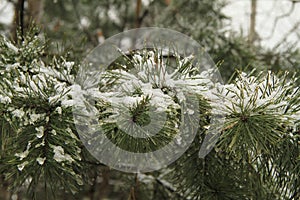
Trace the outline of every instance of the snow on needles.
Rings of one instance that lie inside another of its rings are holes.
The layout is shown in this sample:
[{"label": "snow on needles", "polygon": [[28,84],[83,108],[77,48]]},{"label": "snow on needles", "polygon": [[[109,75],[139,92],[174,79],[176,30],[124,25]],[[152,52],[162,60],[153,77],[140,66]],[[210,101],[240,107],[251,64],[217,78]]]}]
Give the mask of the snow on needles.
[{"label": "snow on needles", "polygon": [[[170,72],[165,60],[161,58],[162,56],[152,51],[137,53],[133,55],[131,62],[133,65],[133,69],[126,70],[119,69],[103,72],[101,81],[102,83],[101,94],[97,96],[113,104],[131,107],[137,104],[147,97],[150,97],[150,105],[156,108],[159,112],[168,110],[171,105],[176,107],[181,103],[185,102],[185,93],[192,93],[201,95],[204,91],[208,91],[208,85],[211,84],[211,80],[204,75],[192,75],[189,73],[194,66],[192,64],[193,56],[186,57],[181,60],[177,57],[177,68]],[[114,84],[110,86],[109,82],[111,79],[115,80]],[[128,66],[124,65],[123,68],[128,69]],[[178,101],[175,100],[177,97]]]},{"label": "snow on needles", "polygon": [[267,74],[261,73],[256,76],[247,75],[246,73],[239,73],[237,79],[231,84],[220,86],[217,93],[224,99],[222,104],[215,105],[219,111],[226,113],[228,115],[236,113],[248,113],[248,116],[265,113],[272,114],[285,120],[290,119],[295,121],[300,119],[299,104],[293,104],[290,102],[295,102],[299,94],[299,87],[295,87],[295,78],[288,79],[288,73],[279,78],[273,73],[269,71]]},{"label": "snow on needles", "polygon": [[63,148],[61,146],[49,145],[53,148],[53,152],[54,154],[53,159],[57,161],[58,162],[62,162],[66,161],[70,163],[72,163],[74,160],[69,154],[65,153]]}]

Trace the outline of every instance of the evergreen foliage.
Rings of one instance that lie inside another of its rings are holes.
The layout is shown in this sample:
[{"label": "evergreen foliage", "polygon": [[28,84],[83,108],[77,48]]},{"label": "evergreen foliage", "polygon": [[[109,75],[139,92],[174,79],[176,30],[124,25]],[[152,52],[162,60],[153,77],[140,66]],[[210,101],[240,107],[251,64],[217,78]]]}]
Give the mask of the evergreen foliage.
[{"label": "evergreen foliage", "polygon": [[[166,72],[165,66],[168,62],[157,53],[148,50],[143,52],[135,52],[131,57],[125,56],[123,61],[119,60],[112,69],[104,73],[95,96],[101,97],[97,107],[100,112],[99,118],[108,137],[118,145],[127,150],[135,152],[152,151],[176,136],[175,124],[179,122],[177,102],[183,101],[171,91],[169,78],[176,75],[182,88],[196,92],[202,98],[199,109],[200,125],[197,138],[187,152],[175,163],[170,168],[147,174],[138,174],[130,181],[141,182],[135,195],[149,198],[198,199],[290,199],[299,197],[299,126],[300,120],[299,87],[295,84],[298,77],[286,74],[276,75],[272,72],[247,74],[239,71],[237,77],[229,84],[219,85],[213,93],[224,97],[222,103],[205,100],[206,90],[205,76],[201,78],[195,71],[189,57],[183,58],[177,57],[173,72]],[[44,195],[51,199],[59,191],[79,192],[85,182],[84,177],[90,176],[82,167],[88,167],[86,161],[99,165],[87,155],[84,159],[82,145],[77,134],[72,115],[72,92],[77,90],[74,78],[77,69],[74,63],[66,61],[61,57],[48,59],[49,65],[42,60],[45,44],[31,32],[19,44],[15,44],[2,37],[1,42],[1,107],[1,171],[13,191],[26,187],[30,198],[37,199]],[[129,109],[132,119],[141,126],[149,124],[147,109],[169,109],[166,123],[160,134],[150,141],[136,140],[128,135],[123,134],[110,116],[114,112],[110,107],[110,101],[102,101],[110,98],[110,92],[120,90],[126,96],[114,97],[113,102],[122,102],[115,98],[131,98]],[[208,156],[202,159],[197,156],[209,122],[211,105],[226,115],[226,121],[216,146]],[[168,105],[156,104],[149,91],[161,93]],[[158,71],[149,71],[149,62],[153,64],[158,61],[159,66]],[[135,70],[139,72],[135,77],[129,73]],[[179,76],[187,77],[184,84]],[[153,74],[160,78],[155,81]],[[126,183],[126,175],[121,178]],[[148,194],[151,187],[154,193]]]},{"label": "evergreen foliage", "polygon": [[[124,199],[132,200],[177,199],[300,199],[300,96],[298,67],[300,63],[299,50],[292,46],[280,52],[274,52],[249,44],[244,38],[225,29],[224,21],[229,19],[220,11],[224,5],[223,1],[174,0],[170,5],[165,1],[148,1],[147,6],[144,2],[137,17],[134,1],[111,0],[107,1],[80,0],[52,1],[45,1],[44,30],[50,40],[41,37],[40,30],[32,27],[14,43],[3,36],[0,37],[0,182],[2,187],[23,199]],[[175,55],[171,58],[162,56],[162,52],[157,49],[146,49],[125,54],[111,64],[105,72],[98,74],[101,81],[91,90],[80,85],[84,80],[74,81],[83,66],[79,62],[91,48],[98,44],[95,31],[100,27],[105,37],[136,27],[153,25],[161,27],[171,28],[186,34],[203,44],[208,52],[219,65],[222,77],[228,81],[223,85],[213,83],[193,65],[193,57]],[[91,138],[95,141],[100,128],[114,144],[128,151],[138,153],[151,152],[167,144],[174,138],[180,143],[180,123],[189,121],[189,115],[198,116],[199,122],[193,126],[198,127],[196,136],[189,148],[178,160],[169,166],[153,172],[132,174],[120,172],[100,163],[87,150],[82,141],[84,137]],[[78,133],[78,126],[95,125],[88,116],[75,123],[73,109],[84,109],[94,102],[99,124],[93,135]],[[212,115],[225,115],[225,123],[220,131],[211,136],[209,131]],[[146,138],[136,138],[126,132],[146,134],[141,130],[150,123],[161,130],[154,136]],[[198,156],[201,146],[207,137],[212,144],[217,143],[203,159]],[[189,98],[190,102],[185,102],[183,95],[192,94]],[[89,26],[81,22],[88,15]],[[183,113],[182,104],[187,104],[187,113]],[[117,117],[121,116],[124,120],[119,122]],[[112,18],[112,13],[118,14]]]},{"label": "evergreen foliage", "polygon": [[1,120],[3,123],[1,134],[2,137],[1,142],[2,146],[1,157],[1,172],[6,178],[9,183],[11,188],[15,190],[23,186],[27,188],[31,198],[36,198],[37,193],[42,189],[46,191],[45,195],[54,195],[55,191],[62,188],[70,192],[75,192],[78,187],[82,185],[81,168],[81,144],[76,134],[74,125],[72,121],[72,112],[71,108],[66,108],[61,105],[61,100],[67,97],[68,88],[74,79],[74,77],[71,73],[74,63],[65,61],[63,58],[52,58],[51,63],[47,64],[42,61],[42,56],[45,45],[41,40],[31,32],[18,44],[14,44],[2,37],[1,38]]}]

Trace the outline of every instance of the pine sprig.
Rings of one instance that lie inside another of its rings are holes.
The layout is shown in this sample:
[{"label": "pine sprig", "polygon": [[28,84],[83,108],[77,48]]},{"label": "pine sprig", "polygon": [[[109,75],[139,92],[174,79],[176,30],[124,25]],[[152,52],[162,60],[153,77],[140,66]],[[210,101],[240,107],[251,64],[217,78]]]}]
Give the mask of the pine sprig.
[{"label": "pine sprig", "polygon": [[[194,108],[195,102],[206,102],[207,100],[201,96],[201,90],[207,90],[205,83],[208,81],[207,77],[191,73],[191,69],[195,68],[192,64],[193,56],[183,59],[175,56],[176,61],[174,66],[167,66],[168,58],[164,58],[159,50],[143,50],[135,52],[131,55],[124,54],[124,60],[118,59],[116,69],[111,66],[107,71],[102,73],[100,78],[99,91],[95,91],[95,96],[98,102],[99,119],[101,126],[108,138],[122,148],[130,151],[137,152],[153,151],[166,145],[179,133],[180,123],[185,123],[180,121],[182,115],[184,115],[182,108],[186,109],[191,115],[200,112],[196,109],[201,103]],[[150,119],[148,113],[156,113],[152,116],[153,130],[157,127],[161,127],[155,136],[151,137],[151,133],[143,132],[143,126],[148,125]],[[144,138],[135,138],[129,135],[125,132],[139,132],[139,136],[144,135],[148,137]],[[121,123],[126,129],[125,131],[118,128]],[[166,119],[159,117],[164,115],[166,111]],[[185,95],[190,95],[189,100],[186,99]],[[185,120],[189,120],[187,114]],[[193,95],[197,96],[193,100]],[[199,126],[195,123],[194,126]]]},{"label": "pine sprig", "polygon": [[10,184],[10,189],[15,191],[20,188],[25,187],[30,198],[37,199],[37,195],[46,194],[45,198],[53,199],[57,191],[63,188],[71,193],[78,191],[83,183],[82,177],[81,150],[81,143],[77,135],[73,120],[72,109],[62,105],[64,100],[68,99],[68,87],[74,80],[74,75],[70,72],[74,64],[61,59],[53,59],[50,65],[45,64],[41,59],[42,50],[45,46],[40,46],[39,40],[35,35],[31,38],[26,36],[24,41],[18,47],[1,37],[1,50],[7,53],[2,54],[1,65],[1,72],[3,75],[0,81],[1,93],[1,100],[0,104],[1,112],[2,129],[8,126],[9,133],[1,132],[2,138],[1,142],[3,148],[1,154],[0,170]]}]

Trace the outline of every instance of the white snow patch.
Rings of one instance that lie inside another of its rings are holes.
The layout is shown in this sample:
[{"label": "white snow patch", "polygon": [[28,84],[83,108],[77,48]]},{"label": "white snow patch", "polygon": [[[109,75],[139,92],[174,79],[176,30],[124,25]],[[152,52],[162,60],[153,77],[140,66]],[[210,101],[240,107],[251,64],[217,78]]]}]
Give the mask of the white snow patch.
[{"label": "white snow patch", "polygon": [[37,127],[34,129],[38,132],[36,134],[37,138],[42,138],[44,135],[44,126],[39,126],[41,127]]},{"label": "white snow patch", "polygon": [[62,108],[60,107],[58,107],[54,110],[60,115],[62,114]]},{"label": "white snow patch", "polygon": [[71,155],[65,153],[63,148],[60,146],[56,146],[52,145],[53,150],[54,154],[54,155],[53,159],[57,161],[58,162],[62,162],[67,161],[71,163],[75,160],[70,156]]},{"label": "white snow patch", "polygon": [[5,96],[0,95],[0,103],[7,104],[11,103],[11,98],[7,96],[3,97]]},{"label": "white snow patch", "polygon": [[17,158],[18,156],[20,160],[22,160],[28,156],[30,147],[31,147],[31,142],[28,142],[27,147],[25,151],[20,153],[15,153],[15,155]]},{"label": "white snow patch", "polygon": [[24,113],[23,108],[19,109],[15,109],[12,113],[13,116],[21,119],[25,114],[25,111]]},{"label": "white snow patch", "polygon": [[43,165],[46,159],[46,157],[43,158],[39,157],[35,160],[41,165]]},{"label": "white snow patch", "polygon": [[21,171],[23,170],[25,166],[30,162],[26,161],[18,165],[17,166],[18,170]]},{"label": "white snow patch", "polygon": [[30,119],[29,123],[32,124],[33,124],[40,119],[44,118],[46,114],[39,114],[31,113],[30,115]]}]

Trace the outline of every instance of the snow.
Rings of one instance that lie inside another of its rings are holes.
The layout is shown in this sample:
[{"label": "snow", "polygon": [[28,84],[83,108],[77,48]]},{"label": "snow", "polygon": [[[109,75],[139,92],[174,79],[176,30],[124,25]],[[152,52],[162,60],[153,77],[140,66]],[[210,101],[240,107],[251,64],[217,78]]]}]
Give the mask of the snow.
[{"label": "snow", "polygon": [[0,17],[0,23],[2,23],[6,25],[8,25],[12,23],[14,15],[14,7],[13,3],[7,1],[1,0],[0,3],[0,8],[1,12]]},{"label": "snow", "polygon": [[36,134],[37,138],[42,138],[44,135],[44,126],[39,126],[41,127],[37,127],[34,129],[38,132]]},{"label": "snow", "polygon": [[70,135],[73,139],[77,139],[76,135],[73,133],[72,129],[68,127],[66,130]]},{"label": "snow", "polygon": [[[182,137],[180,136],[180,134],[176,134],[175,139],[176,139],[176,142],[178,145],[181,145],[182,144]],[[177,125],[178,126],[178,125]],[[178,127],[177,128],[178,128]]]},{"label": "snow", "polygon": [[140,180],[138,181],[146,184],[150,184],[155,181],[155,179],[152,175],[148,175],[140,173],[138,173],[137,175],[137,179]]},{"label": "snow", "polygon": [[60,146],[51,145],[51,146],[53,149],[54,154],[53,159],[60,163],[60,162],[69,161],[67,162],[72,163],[74,160],[70,155],[65,153],[63,148]]},{"label": "snow", "polygon": [[[124,96],[126,97],[118,98],[118,99],[119,102],[129,107],[133,107],[135,105],[143,99],[142,97],[138,97]],[[114,103],[116,102],[117,98],[114,98],[114,102],[113,100],[112,102]]]},{"label": "snow", "polygon": [[223,97],[220,102],[212,102],[212,106],[215,107],[217,112],[222,113],[229,115],[232,113],[241,113],[246,111],[252,115],[258,114],[262,111],[273,115],[282,120],[287,121],[295,114],[290,108],[287,113],[285,113],[288,103],[293,97],[286,94],[288,90],[289,92],[294,86],[293,81],[289,81],[283,82],[284,78],[279,79],[275,74],[269,72],[265,75],[261,74],[256,77],[248,75],[244,73],[239,74],[237,78],[233,84],[229,84],[218,87],[219,91],[215,91],[216,95],[219,95]]},{"label": "snow", "polygon": [[67,73],[68,71],[70,73],[75,64],[75,62],[67,61],[64,62],[64,63],[67,69]]},{"label": "snow", "polygon": [[6,65],[6,69],[5,67],[6,71],[10,72],[11,70],[15,69],[21,65],[18,63],[13,63],[15,64],[10,64]]},{"label": "snow", "polygon": [[74,105],[84,105],[84,101],[85,99],[84,95],[87,94],[87,91],[83,90],[80,85],[76,84],[73,85],[67,88],[71,91],[67,92],[69,93],[67,94],[72,96],[72,99],[62,99],[61,103],[63,107],[70,107]]},{"label": "snow", "polygon": [[29,84],[32,90],[36,92],[39,92],[39,90],[35,82],[31,80],[30,80]]},{"label": "snow", "polygon": [[62,114],[62,108],[60,107],[58,107],[54,110],[60,115]]},{"label": "snow", "polygon": [[46,159],[46,157],[43,158],[39,157],[37,159],[36,157],[36,162],[37,160],[38,164],[43,165]]},{"label": "snow", "polygon": [[6,43],[7,47],[14,51],[16,54],[18,52],[18,48],[13,45],[12,43],[7,41]]},{"label": "snow", "polygon": [[22,160],[28,156],[30,147],[31,147],[31,142],[28,142],[28,143],[27,147],[25,151],[20,153],[15,153],[15,155],[17,158],[18,156],[20,160]]},{"label": "snow", "polygon": [[35,145],[35,148],[38,148],[42,146],[45,146],[45,140],[43,138],[42,142]]},{"label": "snow", "polygon": [[40,89],[41,88],[45,88],[43,87],[47,86],[47,82],[45,76],[47,75],[43,74],[36,74],[38,75],[33,75],[32,78],[32,80],[36,82]]},{"label": "snow", "polygon": [[42,119],[46,116],[45,112],[44,114],[40,114],[32,113],[30,115],[30,119],[29,123],[32,124],[33,124],[40,119]]},{"label": "snow", "polygon": [[19,77],[20,79],[20,83],[25,84],[26,82],[26,78],[24,74],[24,73],[21,72]]},{"label": "snow", "polygon": [[19,109],[15,109],[12,113],[13,116],[21,119],[21,117],[22,119],[25,114],[25,111],[24,113],[23,108]]},{"label": "snow", "polygon": [[76,105],[76,101],[72,99],[68,99],[70,100],[63,100],[61,103],[62,106],[65,107],[71,107],[75,105]]},{"label": "snow", "polygon": [[194,114],[194,110],[191,109],[187,109],[188,114],[190,115]]},{"label": "snow", "polygon": [[16,153],[15,156],[20,158],[20,160],[22,160],[27,157],[29,153],[28,149],[27,148],[24,152],[20,153]]},{"label": "snow", "polygon": [[0,103],[4,104],[8,104],[11,103],[11,98],[7,96],[4,96],[0,95]]},{"label": "snow", "polygon": [[17,166],[18,170],[21,171],[23,170],[25,166],[30,162],[26,161],[18,165]]},{"label": "snow", "polygon": [[[150,96],[150,104],[158,108],[159,111],[164,111],[171,105],[175,105],[172,95],[176,94],[181,103],[185,101],[184,91],[191,91],[199,93],[208,89],[203,85],[210,83],[211,81],[203,75],[190,77],[185,73],[178,73],[174,76],[175,72],[172,74],[168,74],[166,65],[162,59],[155,59],[156,54],[153,51],[145,52],[147,58],[141,54],[137,54],[133,56],[133,63],[137,73],[127,72],[123,70],[112,70],[111,74],[108,72],[102,75],[104,79],[108,77],[119,77],[117,82],[120,86],[117,85],[114,91],[116,95],[104,95],[106,99],[111,98],[110,102],[120,102],[119,96],[121,98],[125,105],[130,106],[137,103],[147,96]],[[178,69],[191,60],[195,57],[191,55],[179,61]],[[129,95],[134,92],[138,87],[143,93],[141,96],[135,97]],[[162,90],[163,87],[168,88],[171,90],[169,94],[165,94]],[[185,69],[188,71],[192,68],[192,64]],[[126,69],[126,65],[122,67]]]},{"label": "snow", "polygon": [[51,104],[53,104],[59,100],[61,96],[59,93],[58,95],[52,96],[48,98],[48,102]]},{"label": "snow", "polygon": [[52,131],[51,129],[51,133],[55,136],[57,134],[56,130],[53,129]]},{"label": "snow", "polygon": [[153,3],[153,0],[142,0],[142,4],[146,7],[148,7],[149,6],[152,1]]}]

